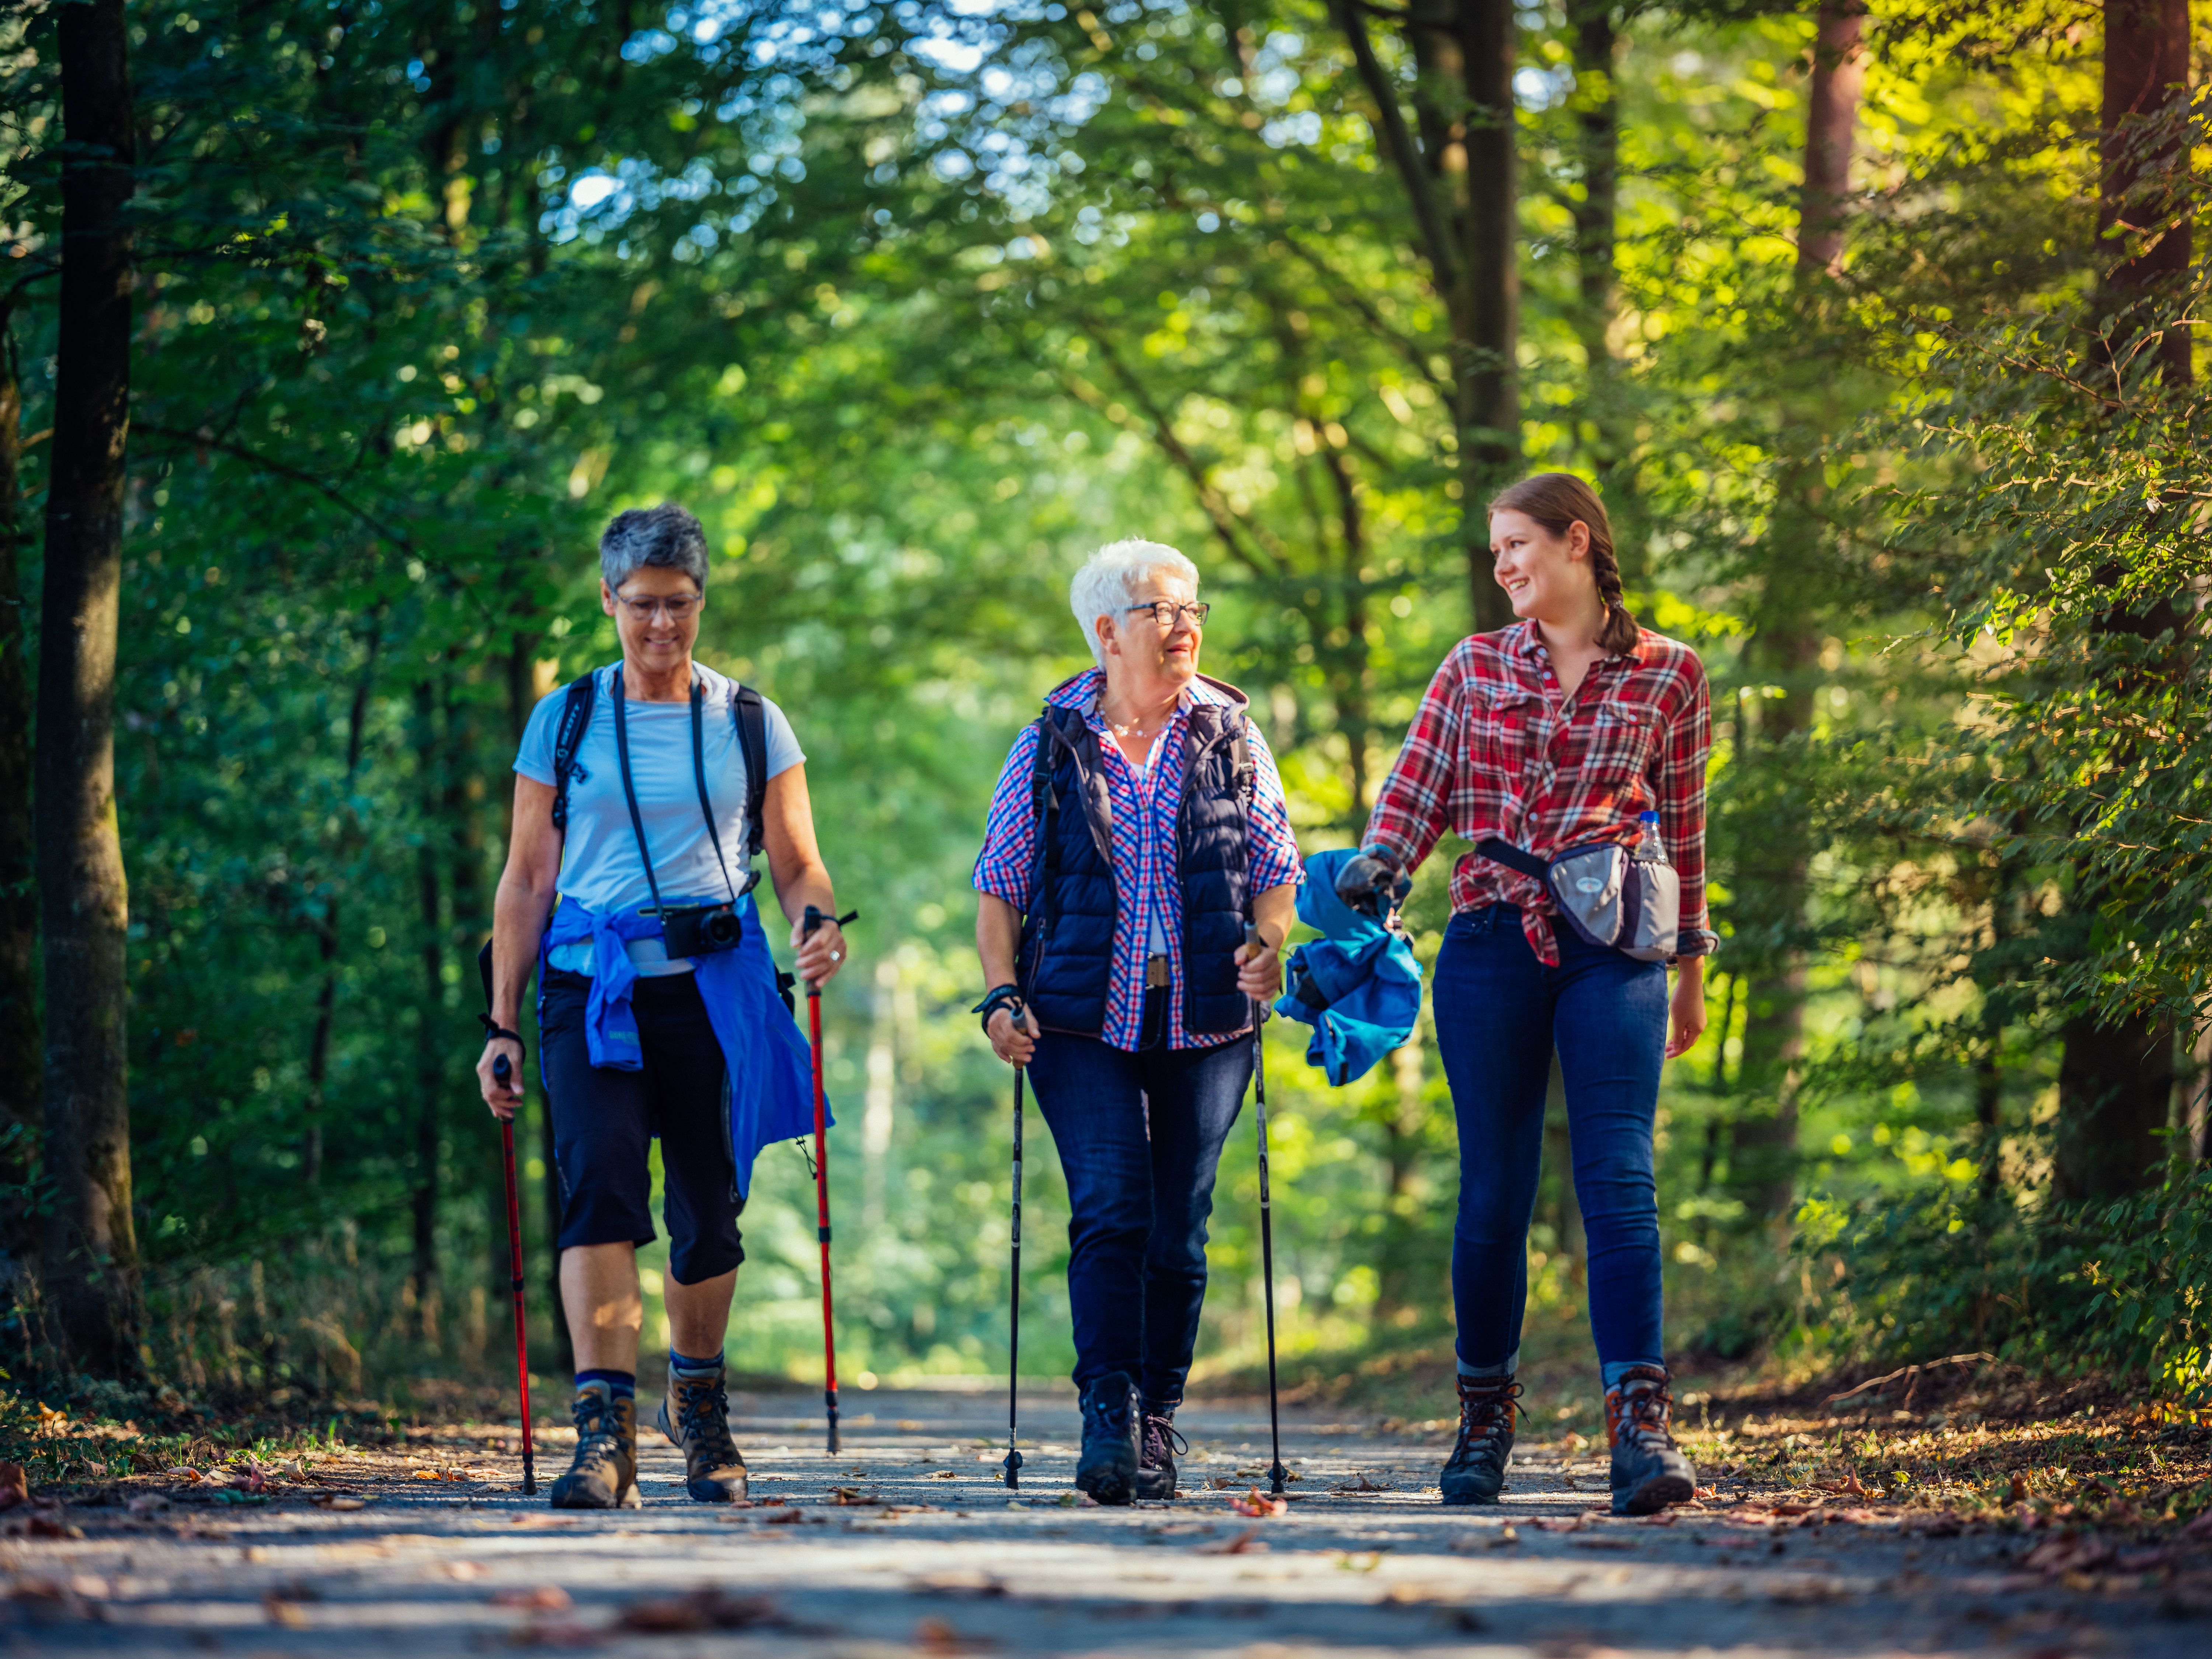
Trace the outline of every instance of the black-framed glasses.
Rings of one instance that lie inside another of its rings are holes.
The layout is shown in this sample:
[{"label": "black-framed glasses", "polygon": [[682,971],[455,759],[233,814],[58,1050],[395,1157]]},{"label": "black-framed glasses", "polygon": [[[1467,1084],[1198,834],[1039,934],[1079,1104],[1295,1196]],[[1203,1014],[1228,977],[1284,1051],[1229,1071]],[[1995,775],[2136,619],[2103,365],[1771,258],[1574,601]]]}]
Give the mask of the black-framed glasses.
[{"label": "black-framed glasses", "polygon": [[659,613],[665,612],[671,622],[681,623],[691,618],[703,605],[703,595],[696,594],[657,598],[632,599],[617,593],[616,598],[634,621],[648,623]]},{"label": "black-framed glasses", "polygon": [[1164,599],[1146,604],[1126,607],[1127,615],[1150,611],[1162,630],[1172,630],[1179,617],[1188,616],[1194,627],[1203,628],[1210,613],[1210,605],[1201,602],[1179,603]]}]

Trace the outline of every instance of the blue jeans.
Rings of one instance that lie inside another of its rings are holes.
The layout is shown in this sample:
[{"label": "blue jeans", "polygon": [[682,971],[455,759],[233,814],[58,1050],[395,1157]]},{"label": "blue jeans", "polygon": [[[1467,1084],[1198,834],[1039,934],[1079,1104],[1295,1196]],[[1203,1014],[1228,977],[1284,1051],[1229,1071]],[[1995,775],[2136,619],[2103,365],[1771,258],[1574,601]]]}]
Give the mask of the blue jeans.
[{"label": "blue jeans", "polygon": [[1119,1370],[1138,1382],[1147,1407],[1169,1410],[1180,1404],[1191,1363],[1206,1282],[1206,1246],[1217,1163],[1240,1109],[1252,1069],[1251,1042],[1243,1038],[1202,1048],[1170,1049],[1158,1044],[1153,1010],[1164,994],[1147,994],[1146,1030],[1154,1044],[1133,1054],[1094,1038],[1047,1031],[1040,1039],[1027,1073],[1061,1160],[1071,1202],[1069,1284],[1079,1389]]},{"label": "blue jeans", "polygon": [[1653,1137],[1668,1002],[1666,968],[1584,942],[1559,925],[1559,967],[1545,967],[1526,942],[1517,908],[1498,905],[1453,915],[1436,964],[1434,1005],[1439,1048],[1454,1099],[1461,1150],[1461,1188],[1451,1262],[1459,1358],[1471,1368],[1498,1367],[1516,1351],[1527,1301],[1527,1237],[1538,1185],[1549,1066],[1556,1046],[1565,1085],[1575,1186],[1587,1234],[1589,1313],[1601,1366],[1662,1361],[1662,1302]]}]

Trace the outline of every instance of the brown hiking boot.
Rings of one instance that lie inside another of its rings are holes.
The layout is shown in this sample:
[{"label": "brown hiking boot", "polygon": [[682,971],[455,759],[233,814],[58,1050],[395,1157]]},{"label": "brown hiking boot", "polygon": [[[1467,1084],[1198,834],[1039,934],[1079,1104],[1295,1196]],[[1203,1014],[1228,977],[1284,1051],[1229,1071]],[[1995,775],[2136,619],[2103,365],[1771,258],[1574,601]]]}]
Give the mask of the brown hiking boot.
[{"label": "brown hiking boot", "polygon": [[1612,1451],[1611,1481],[1613,1514],[1620,1516],[1647,1516],[1671,1505],[1690,1502],[1696,1494],[1692,1467],[1673,1443],[1670,1429],[1671,1400],[1668,1373],[1660,1367],[1636,1366],[1626,1371],[1605,1397],[1607,1427]]},{"label": "brown hiking boot", "polygon": [[1510,1374],[1472,1378],[1463,1374],[1456,1379],[1461,1411],[1455,1445],[1440,1476],[1441,1501],[1449,1505],[1497,1502],[1503,1487],[1515,1437],[1515,1414],[1522,1389]]},{"label": "brown hiking boot", "polygon": [[684,1455],[689,1496],[701,1502],[726,1503],[745,1498],[748,1490],[748,1470],[729,1431],[724,1372],[720,1369],[705,1377],[685,1378],[672,1369],[659,1415],[659,1429]]},{"label": "brown hiking boot", "polygon": [[608,1383],[595,1380],[579,1388],[573,1407],[578,1442],[570,1469],[552,1484],[550,1500],[552,1507],[568,1509],[641,1508],[637,1480],[634,1396],[615,1397]]},{"label": "brown hiking boot", "polygon": [[1140,1411],[1139,1459],[1133,1494],[1139,1499],[1172,1500],[1177,1496],[1176,1455],[1188,1454],[1188,1443],[1173,1425],[1173,1408],[1157,1410],[1147,1405]]}]

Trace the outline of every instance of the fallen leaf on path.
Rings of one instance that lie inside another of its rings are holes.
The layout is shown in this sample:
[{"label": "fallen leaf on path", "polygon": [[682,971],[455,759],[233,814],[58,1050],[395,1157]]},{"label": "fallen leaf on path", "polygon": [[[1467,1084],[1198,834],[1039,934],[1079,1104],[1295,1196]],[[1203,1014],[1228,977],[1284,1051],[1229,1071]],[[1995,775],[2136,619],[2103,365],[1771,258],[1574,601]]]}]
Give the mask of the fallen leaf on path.
[{"label": "fallen leaf on path", "polygon": [[885,1501],[879,1494],[861,1492],[853,1487],[839,1486],[832,1489],[830,1504],[841,1506],[881,1506]]},{"label": "fallen leaf on path", "polygon": [[617,1622],[624,1629],[644,1634],[679,1634],[707,1631],[772,1628],[781,1622],[773,1602],[763,1597],[732,1596],[716,1589],[706,1588],[680,1597],[645,1599],[632,1602],[623,1609]]},{"label": "fallen leaf on path", "polygon": [[[370,1500],[365,1498],[325,1492],[313,1495],[309,1501],[318,1507],[337,1512],[355,1512],[364,1509]],[[521,1523],[521,1517],[516,1517],[517,1523]]]},{"label": "fallen leaf on path", "polygon": [[1833,1493],[1863,1497],[1869,1495],[1855,1471],[1842,1481],[1820,1483],[1820,1489]]},{"label": "fallen leaf on path", "polygon": [[552,1612],[566,1611],[572,1604],[572,1599],[563,1589],[556,1585],[544,1585],[525,1589],[512,1589],[497,1591],[489,1598],[491,1604],[503,1607],[532,1611]]},{"label": "fallen leaf on path", "polygon": [[1567,1518],[1544,1516],[1533,1518],[1529,1523],[1540,1531],[1566,1533],[1582,1530],[1584,1523],[1581,1518]]},{"label": "fallen leaf on path", "polygon": [[1510,1523],[1492,1533],[1463,1533],[1455,1537],[1449,1547],[1455,1553],[1469,1553],[1483,1550],[1492,1550],[1516,1546],[1520,1540],[1516,1528]]},{"label": "fallen leaf on path", "polygon": [[2008,1506],[2027,1501],[2031,1495],[2025,1474],[2015,1473],[2012,1475],[2007,1494],[2002,1501]]},{"label": "fallen leaf on path", "polygon": [[915,1645],[921,1653],[935,1656],[957,1656],[984,1651],[993,1645],[987,1638],[965,1637],[945,1620],[934,1617],[925,1617],[917,1622],[913,1638]]},{"label": "fallen leaf on path", "polygon": [[2034,1547],[2023,1560],[2023,1567],[2052,1576],[2087,1571],[2112,1561],[2116,1553],[2112,1546],[2094,1537],[2060,1536],[2050,1539]]},{"label": "fallen leaf on path", "polygon": [[27,1502],[29,1496],[27,1473],[21,1464],[14,1462],[0,1462],[0,1510],[5,1510]]},{"label": "fallen leaf on path", "polygon": [[1377,1484],[1372,1481],[1364,1471],[1360,1471],[1350,1480],[1331,1488],[1332,1492],[1340,1494],[1380,1492],[1390,1490],[1389,1486]]},{"label": "fallen leaf on path", "polygon": [[442,1564],[440,1570],[447,1576],[459,1582],[469,1582],[488,1575],[488,1569],[477,1562],[465,1559],[457,1559]]},{"label": "fallen leaf on path", "polygon": [[1267,1551],[1270,1547],[1260,1539],[1260,1528],[1253,1528],[1247,1529],[1232,1539],[1215,1540],[1196,1546],[1192,1553],[1202,1555],[1231,1555]]},{"label": "fallen leaf on path", "polygon": [[[572,1528],[576,1522],[570,1517],[533,1511],[526,1511],[511,1516],[510,1524],[527,1528]],[[334,1502],[332,1508],[338,1507]]]},{"label": "fallen leaf on path", "polygon": [[930,1472],[925,1478],[935,1480],[954,1480],[958,1478],[957,1472],[951,1469],[937,1469]]},{"label": "fallen leaf on path", "polygon": [[909,1589],[924,1593],[980,1599],[1006,1595],[1005,1584],[994,1576],[972,1569],[949,1569],[918,1576],[909,1581]]},{"label": "fallen leaf on path", "polygon": [[1285,1499],[1267,1496],[1254,1486],[1247,1497],[1233,1499],[1231,1505],[1234,1512],[1242,1516],[1256,1518],[1277,1518],[1287,1514],[1288,1504]]},{"label": "fallen leaf on path", "polygon": [[137,1516],[143,1516],[158,1512],[169,1507],[168,1499],[158,1494],[146,1494],[131,1498],[126,1504],[127,1512]]}]

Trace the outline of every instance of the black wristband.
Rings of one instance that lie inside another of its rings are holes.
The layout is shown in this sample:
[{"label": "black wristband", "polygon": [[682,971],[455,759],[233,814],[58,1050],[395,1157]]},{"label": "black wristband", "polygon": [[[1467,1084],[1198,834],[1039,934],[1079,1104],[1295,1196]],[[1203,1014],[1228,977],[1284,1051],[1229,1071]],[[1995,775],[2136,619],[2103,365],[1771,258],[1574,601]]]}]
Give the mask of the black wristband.
[{"label": "black wristband", "polygon": [[520,1033],[501,1026],[489,1015],[480,1013],[477,1016],[487,1034],[487,1041],[503,1039],[512,1041],[526,1054],[526,1046]]},{"label": "black wristband", "polygon": [[994,988],[971,1012],[981,1016],[982,1028],[988,1036],[990,1018],[1000,1008],[1010,1009],[1018,1028],[1026,1011],[1024,1000],[1018,987],[1010,983]]}]

